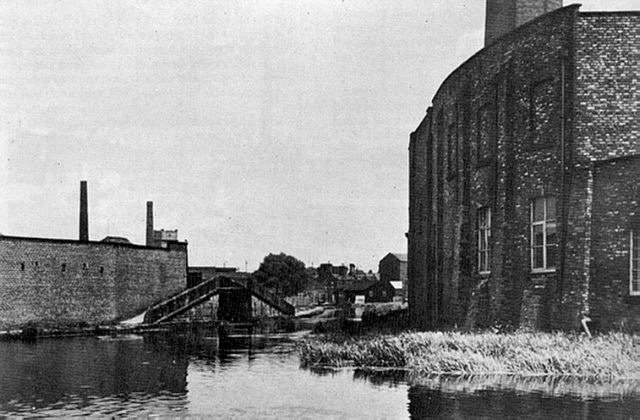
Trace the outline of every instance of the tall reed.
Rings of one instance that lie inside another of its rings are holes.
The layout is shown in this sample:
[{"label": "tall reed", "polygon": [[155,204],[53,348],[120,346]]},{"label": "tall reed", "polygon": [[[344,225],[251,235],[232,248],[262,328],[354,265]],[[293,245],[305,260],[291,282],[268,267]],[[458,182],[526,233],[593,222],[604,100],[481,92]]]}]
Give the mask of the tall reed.
[{"label": "tall reed", "polygon": [[349,366],[379,368],[404,368],[416,375],[449,374],[497,374],[573,376],[610,379],[625,378],[640,378],[640,349],[634,349],[633,337],[619,333],[612,333],[591,338],[580,335],[560,333],[526,333],[520,332],[511,334],[439,332],[403,333],[397,336],[377,335],[356,339],[309,339],[297,345],[302,366]]}]

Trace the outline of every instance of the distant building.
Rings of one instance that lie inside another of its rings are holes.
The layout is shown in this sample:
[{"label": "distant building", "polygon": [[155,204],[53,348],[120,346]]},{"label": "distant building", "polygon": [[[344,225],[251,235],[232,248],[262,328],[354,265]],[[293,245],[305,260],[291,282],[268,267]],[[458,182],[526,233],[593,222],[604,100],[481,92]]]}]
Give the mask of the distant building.
[{"label": "distant building", "polygon": [[398,290],[395,286],[400,286],[397,294],[405,301],[407,297],[407,289],[406,285],[407,279],[407,254],[397,253],[389,253],[379,261],[379,272],[380,280],[390,282]]},{"label": "distant building", "polygon": [[368,280],[364,281],[355,281],[339,288],[336,292],[336,299],[338,303],[365,303],[388,302],[392,301],[395,293],[395,290],[389,282],[385,281],[375,281]]},{"label": "distant building", "polygon": [[293,297],[286,299],[295,306],[311,306],[321,304],[336,304],[339,291],[345,287],[354,283],[372,281],[376,281],[377,277],[371,272],[367,273],[356,268],[355,264],[335,266],[330,263],[324,263],[316,268],[308,268],[306,272],[310,275],[309,281],[304,291]]},{"label": "distant building", "polygon": [[330,263],[323,263],[317,268],[317,272],[320,278],[328,278],[329,276],[342,277],[347,276],[349,270],[346,266],[342,265],[338,266],[335,266]]},{"label": "distant building", "polygon": [[166,248],[170,242],[178,242],[178,230],[163,230],[165,229],[155,230],[154,227],[153,202],[149,201],[147,203],[147,216],[146,239],[146,245],[152,247],[157,247]]},{"label": "distant building", "polygon": [[394,301],[401,302],[402,302],[406,301],[405,294],[406,296],[406,288],[404,284],[403,286],[403,283],[399,281],[393,281],[389,282],[393,287],[395,291],[394,296]]}]

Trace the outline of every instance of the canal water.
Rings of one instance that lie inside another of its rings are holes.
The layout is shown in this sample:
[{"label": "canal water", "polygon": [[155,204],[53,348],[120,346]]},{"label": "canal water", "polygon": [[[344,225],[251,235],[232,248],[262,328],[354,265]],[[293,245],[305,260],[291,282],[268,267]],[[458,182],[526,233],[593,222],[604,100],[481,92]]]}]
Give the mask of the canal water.
[{"label": "canal water", "polygon": [[406,374],[399,372],[381,372],[370,374],[352,370],[332,371],[314,371],[300,368],[295,348],[296,334],[259,336],[221,341],[214,335],[155,335],[94,338],[96,337],[42,340],[31,342],[0,342],[0,415],[58,417],[79,416],[137,416],[248,418],[378,418],[391,419],[437,417],[507,417],[626,418],[640,416],[640,385],[633,383],[580,383],[574,381],[538,378],[518,380],[503,377],[485,378],[411,378],[420,385],[408,386]]}]

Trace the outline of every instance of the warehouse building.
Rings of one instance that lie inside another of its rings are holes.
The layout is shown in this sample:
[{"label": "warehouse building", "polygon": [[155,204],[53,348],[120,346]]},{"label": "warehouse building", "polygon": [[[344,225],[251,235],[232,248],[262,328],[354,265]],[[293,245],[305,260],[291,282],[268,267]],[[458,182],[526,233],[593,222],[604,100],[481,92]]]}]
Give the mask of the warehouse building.
[{"label": "warehouse building", "polygon": [[563,7],[560,0],[487,0],[486,46],[458,67],[440,86],[423,120],[409,138],[410,190],[408,246],[409,309],[415,327],[426,329],[448,326],[489,327],[498,325],[539,329],[575,329],[586,316],[603,329],[640,330],[640,183],[640,150],[638,138],[640,12],[580,12],[579,4]]}]

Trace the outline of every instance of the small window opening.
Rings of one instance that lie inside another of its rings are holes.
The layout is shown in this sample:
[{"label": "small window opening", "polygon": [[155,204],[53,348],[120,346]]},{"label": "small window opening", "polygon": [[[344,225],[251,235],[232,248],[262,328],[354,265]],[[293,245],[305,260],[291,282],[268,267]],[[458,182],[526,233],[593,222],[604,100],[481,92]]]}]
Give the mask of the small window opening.
[{"label": "small window opening", "polygon": [[24,271],[25,269],[25,264],[26,263],[22,262],[21,261],[20,266],[21,271]]},{"label": "small window opening", "polygon": [[63,263],[61,266],[61,271],[64,272],[66,271],[66,263]]}]

